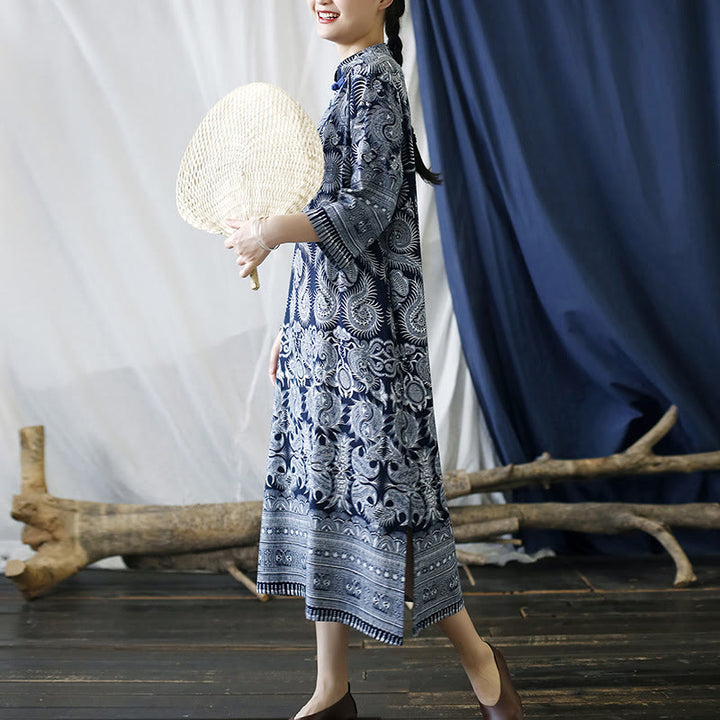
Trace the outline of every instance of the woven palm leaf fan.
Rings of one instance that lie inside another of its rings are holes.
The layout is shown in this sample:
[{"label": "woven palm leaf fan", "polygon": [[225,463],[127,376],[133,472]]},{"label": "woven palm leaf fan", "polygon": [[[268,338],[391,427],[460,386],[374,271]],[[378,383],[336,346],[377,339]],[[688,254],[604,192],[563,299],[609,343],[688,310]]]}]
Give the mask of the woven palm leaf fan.
[{"label": "woven palm leaf fan", "polygon": [[[250,83],[236,89],[218,101],[207,114],[195,132],[183,156],[178,174],[176,190],[177,207],[182,218],[194,227],[216,234],[230,235],[236,230],[225,223],[225,218],[231,217],[244,220],[299,211],[317,194],[324,176],[324,158],[322,145],[317,129],[300,104],[278,87],[264,83]],[[251,275],[252,289],[260,288],[256,269]]]}]

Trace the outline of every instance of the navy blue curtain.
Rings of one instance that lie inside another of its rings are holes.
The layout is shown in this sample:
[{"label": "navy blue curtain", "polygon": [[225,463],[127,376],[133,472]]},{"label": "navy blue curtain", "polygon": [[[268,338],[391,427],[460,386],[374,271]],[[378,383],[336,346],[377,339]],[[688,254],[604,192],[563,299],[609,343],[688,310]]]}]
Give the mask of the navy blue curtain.
[{"label": "navy blue curtain", "polygon": [[[503,463],[528,462],[546,450],[556,459],[601,456],[622,451],[654,425],[672,403],[679,407],[679,422],[656,447],[657,454],[693,453],[720,449],[720,2],[652,0],[412,0],[421,90],[433,169],[444,173],[437,197],[445,260],[463,345],[482,408]],[[549,488],[514,491],[514,501],[619,501],[668,503],[720,501],[720,472],[614,478],[561,484]],[[522,536],[529,550],[547,544],[562,552],[615,553],[659,551],[659,544],[639,532],[621,537],[526,530]],[[720,550],[720,532],[678,530],[677,537],[689,553]]]}]

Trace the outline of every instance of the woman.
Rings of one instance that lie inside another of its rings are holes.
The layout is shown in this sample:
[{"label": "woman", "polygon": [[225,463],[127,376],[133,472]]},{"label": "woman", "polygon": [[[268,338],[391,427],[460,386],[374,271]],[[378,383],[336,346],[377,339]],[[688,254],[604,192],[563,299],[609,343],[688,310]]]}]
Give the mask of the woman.
[{"label": "woman", "polygon": [[225,243],[236,252],[241,276],[246,278],[280,243],[295,243],[285,320],[271,352],[270,373],[276,387],[258,559],[257,592],[306,597],[306,617],[316,623],[318,673],[314,695],[290,720],[347,720],[358,717],[348,680],[347,658],[349,626],[389,644],[403,644],[404,598],[413,600],[412,636],[436,621],[455,646],[486,719],[519,720],[523,714],[502,655],[479,637],[463,604],[453,536],[439,462],[428,357],[415,180],[416,170],[428,182],[440,181],[421,161],[412,128],[403,73],[399,24],[405,0],[308,0],[320,36],[335,43],[341,59],[332,88],[336,93],[319,125],[327,165],[320,193],[301,212],[253,223],[227,220],[237,230]]}]

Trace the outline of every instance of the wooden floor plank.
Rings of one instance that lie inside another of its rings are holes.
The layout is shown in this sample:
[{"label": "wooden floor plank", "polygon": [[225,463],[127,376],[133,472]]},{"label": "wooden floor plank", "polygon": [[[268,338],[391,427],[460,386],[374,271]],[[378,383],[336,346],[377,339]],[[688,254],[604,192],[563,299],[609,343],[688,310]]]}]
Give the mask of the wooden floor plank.
[{"label": "wooden floor plank", "polygon": [[[26,603],[7,580],[0,580],[0,720],[96,720],[188,718],[287,718],[307,701],[314,685],[316,664],[314,624],[304,618],[303,598],[276,598],[264,604],[226,575],[87,570],[56,587],[48,596]],[[692,558],[700,583],[689,588],[672,589],[672,564],[663,557],[641,558],[549,558],[533,565],[472,567],[474,585],[461,573],[466,607],[480,633],[503,649],[524,700],[528,720],[676,718],[680,708],[683,720],[717,720],[720,679],[717,662],[720,645],[720,563],[718,558]],[[387,646],[351,629],[349,659],[351,686],[363,719],[480,718],[479,707],[452,645],[436,624],[411,637],[411,614],[407,612],[404,646]]]}]

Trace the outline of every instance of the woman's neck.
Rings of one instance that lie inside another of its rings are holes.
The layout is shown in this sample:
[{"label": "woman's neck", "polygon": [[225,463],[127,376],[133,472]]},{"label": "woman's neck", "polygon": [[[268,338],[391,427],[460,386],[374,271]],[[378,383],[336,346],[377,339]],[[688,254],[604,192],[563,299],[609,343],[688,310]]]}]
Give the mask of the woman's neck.
[{"label": "woman's neck", "polygon": [[337,45],[341,61],[344,60],[369,46],[384,42],[384,33],[382,27],[378,30],[375,30],[362,38],[347,45],[336,43]]}]

